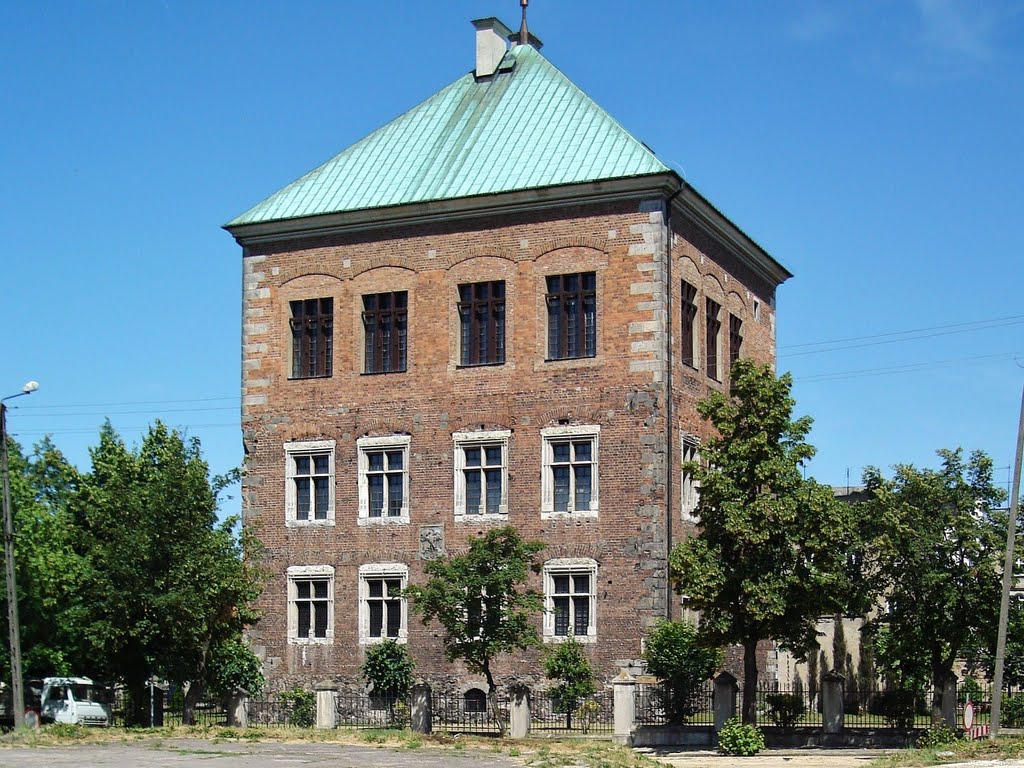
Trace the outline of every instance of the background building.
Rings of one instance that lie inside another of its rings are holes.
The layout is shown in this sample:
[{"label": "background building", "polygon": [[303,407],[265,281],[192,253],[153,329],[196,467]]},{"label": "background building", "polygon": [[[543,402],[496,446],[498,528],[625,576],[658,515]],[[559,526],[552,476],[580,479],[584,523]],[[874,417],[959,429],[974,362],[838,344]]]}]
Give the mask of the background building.
[{"label": "background building", "polygon": [[[357,674],[366,646],[390,636],[409,644],[421,675],[445,677],[459,673],[444,661],[436,628],[411,620],[399,590],[422,579],[424,560],[463,547],[467,537],[506,523],[547,544],[535,585],[548,607],[536,620],[547,643],[573,635],[587,644],[596,667],[608,677],[640,656],[643,630],[658,618],[682,612],[667,582],[667,549],[688,532],[697,491],[680,464],[698,455],[703,425],[694,407],[699,398],[726,386],[731,362],[738,356],[775,361],[775,290],[789,273],[542,57],[537,39],[488,19],[477,20],[474,70],[226,225],[243,248],[242,428],[247,459],[243,501],[244,525],[262,541],[270,579],[260,602],[264,617],[251,634],[274,686]],[[537,653],[504,660],[503,674],[535,675]]]}]

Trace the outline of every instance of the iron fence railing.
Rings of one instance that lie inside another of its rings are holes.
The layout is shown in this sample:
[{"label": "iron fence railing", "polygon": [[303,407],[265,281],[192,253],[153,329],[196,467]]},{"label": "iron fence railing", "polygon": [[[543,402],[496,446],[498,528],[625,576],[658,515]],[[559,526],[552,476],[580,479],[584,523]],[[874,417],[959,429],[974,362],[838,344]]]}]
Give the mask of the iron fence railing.
[{"label": "iron fence railing", "polygon": [[597,692],[591,696],[575,702],[565,700],[547,690],[534,691],[530,699],[531,731],[534,735],[554,735],[558,734],[585,735],[606,735],[614,732],[614,704],[612,690],[606,689]]},{"label": "iron fence railing", "polygon": [[685,725],[706,726],[714,724],[713,691],[713,683],[709,680],[692,689],[678,690],[664,683],[638,683],[636,687],[636,698],[635,713],[638,724],[645,725]]},{"label": "iron fence railing", "polygon": [[[498,734],[500,729],[491,707],[480,689],[471,689],[464,693],[452,690],[435,690],[431,692],[432,725],[434,732]],[[508,725],[509,713],[509,697],[508,692],[500,689],[497,693],[497,707],[504,722]]]},{"label": "iron fence railing", "polygon": [[376,694],[358,689],[345,689],[338,691],[336,699],[336,723],[337,727],[384,729],[402,729],[410,726],[410,704],[409,697],[386,694]]}]

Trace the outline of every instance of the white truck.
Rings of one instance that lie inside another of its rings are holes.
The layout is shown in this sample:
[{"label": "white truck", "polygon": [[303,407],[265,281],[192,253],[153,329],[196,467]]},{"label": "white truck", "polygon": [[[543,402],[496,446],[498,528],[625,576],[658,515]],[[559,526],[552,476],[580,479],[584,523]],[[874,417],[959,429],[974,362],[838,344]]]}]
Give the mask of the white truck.
[{"label": "white truck", "polygon": [[61,723],[97,726],[109,726],[112,722],[111,707],[104,700],[104,691],[93,683],[91,679],[83,677],[48,677],[43,679],[43,685],[40,700],[40,718],[43,723]]}]

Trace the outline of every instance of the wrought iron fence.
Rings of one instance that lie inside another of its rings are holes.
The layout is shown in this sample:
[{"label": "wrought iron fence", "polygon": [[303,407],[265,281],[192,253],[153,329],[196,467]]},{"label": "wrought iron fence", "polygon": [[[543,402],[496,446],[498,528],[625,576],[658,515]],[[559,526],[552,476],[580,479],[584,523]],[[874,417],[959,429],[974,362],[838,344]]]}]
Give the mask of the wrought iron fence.
[{"label": "wrought iron fence", "polygon": [[[479,689],[471,689],[464,693],[448,690],[432,690],[431,695],[432,718],[433,730],[454,733],[472,733],[495,734],[499,733],[498,723],[486,698]],[[497,707],[503,720],[507,725],[509,717],[509,696],[506,691],[498,690],[497,695]]]},{"label": "wrought iron fence", "polygon": [[687,725],[706,726],[714,724],[713,691],[713,683],[709,680],[691,690],[676,690],[664,683],[649,684],[638,683],[636,687],[636,704],[635,711],[637,723],[643,725]]},{"label": "wrought iron fence", "polygon": [[311,716],[315,722],[315,708],[310,712],[308,707],[297,707],[295,700],[285,699],[275,694],[271,694],[258,697],[248,697],[245,703],[248,726],[256,728],[263,727],[309,727]]},{"label": "wrought iron fence", "polygon": [[377,694],[358,689],[344,689],[337,692],[336,705],[336,723],[337,727],[384,729],[402,729],[410,726],[410,702],[408,696]]},{"label": "wrought iron fence", "polygon": [[531,724],[531,732],[536,735],[572,734],[577,735],[606,735],[614,732],[614,704],[612,691],[606,689],[595,693],[591,696],[576,702],[565,701],[545,690],[534,691],[530,700]]}]

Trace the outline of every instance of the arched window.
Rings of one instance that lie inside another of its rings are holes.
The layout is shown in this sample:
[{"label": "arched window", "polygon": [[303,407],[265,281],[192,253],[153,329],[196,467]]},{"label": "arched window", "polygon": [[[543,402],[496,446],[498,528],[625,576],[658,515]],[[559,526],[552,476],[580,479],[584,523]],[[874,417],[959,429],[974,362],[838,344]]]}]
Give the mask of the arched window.
[{"label": "arched window", "polygon": [[468,713],[484,713],[487,709],[486,693],[481,688],[471,688],[464,693],[464,710]]}]

